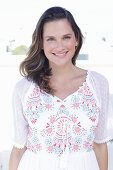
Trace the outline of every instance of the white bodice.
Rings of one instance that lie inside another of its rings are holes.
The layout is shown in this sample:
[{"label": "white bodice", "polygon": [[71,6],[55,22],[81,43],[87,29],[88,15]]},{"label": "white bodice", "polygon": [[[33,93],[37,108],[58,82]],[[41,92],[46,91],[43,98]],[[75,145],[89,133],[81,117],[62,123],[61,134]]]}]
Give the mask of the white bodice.
[{"label": "white bodice", "polygon": [[59,156],[67,149],[69,153],[80,152],[88,152],[93,150],[93,143],[95,142],[100,143],[105,142],[113,138],[113,125],[111,122],[110,116],[113,120],[113,114],[112,109],[109,98],[109,90],[108,83],[104,76],[92,71],[88,71],[86,80],[79,88],[79,89],[67,97],[63,100],[62,100],[55,96],[48,94],[39,88],[39,86],[32,82],[24,78],[16,84],[14,91],[13,99],[14,119],[14,126],[15,131],[14,136],[14,140],[15,146],[21,148],[26,145],[29,150],[35,153],[46,152],[55,154]]}]

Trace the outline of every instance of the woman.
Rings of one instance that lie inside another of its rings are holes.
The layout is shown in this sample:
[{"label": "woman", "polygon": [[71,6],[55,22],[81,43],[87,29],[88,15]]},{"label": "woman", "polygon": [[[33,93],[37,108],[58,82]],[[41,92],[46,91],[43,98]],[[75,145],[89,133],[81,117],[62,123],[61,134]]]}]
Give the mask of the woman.
[{"label": "woman", "polygon": [[24,78],[16,84],[13,100],[14,116],[15,129],[14,144],[10,159],[9,170],[86,170],[107,170],[108,162],[108,155],[106,142],[112,138],[113,138],[113,134],[111,135],[108,128],[108,113],[111,114],[111,106],[109,100],[109,89],[107,80],[101,75],[95,72],[78,68],[76,65],[76,60],[82,45],[83,38],[82,34],[71,13],[65,9],[60,7],[52,7],[45,11],[39,20],[35,30],[33,34],[31,47],[30,47],[27,58],[20,64],[20,71]]}]

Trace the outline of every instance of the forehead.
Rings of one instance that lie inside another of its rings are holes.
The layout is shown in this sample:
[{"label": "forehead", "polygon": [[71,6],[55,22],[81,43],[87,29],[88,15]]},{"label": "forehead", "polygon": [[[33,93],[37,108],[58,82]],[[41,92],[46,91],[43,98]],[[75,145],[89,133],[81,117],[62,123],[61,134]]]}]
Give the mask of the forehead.
[{"label": "forehead", "polygon": [[43,29],[43,36],[55,35],[60,34],[64,34],[73,33],[72,27],[71,26],[68,20],[66,19],[58,19],[60,20],[56,20],[45,23]]}]

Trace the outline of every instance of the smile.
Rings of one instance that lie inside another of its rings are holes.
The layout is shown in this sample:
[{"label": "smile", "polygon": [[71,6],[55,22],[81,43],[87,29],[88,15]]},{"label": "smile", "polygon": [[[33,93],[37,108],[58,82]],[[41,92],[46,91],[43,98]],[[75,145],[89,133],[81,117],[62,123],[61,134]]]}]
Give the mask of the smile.
[{"label": "smile", "polygon": [[62,53],[54,53],[52,54],[56,56],[57,57],[61,57],[59,58],[65,57],[65,56],[68,52],[69,51]]}]

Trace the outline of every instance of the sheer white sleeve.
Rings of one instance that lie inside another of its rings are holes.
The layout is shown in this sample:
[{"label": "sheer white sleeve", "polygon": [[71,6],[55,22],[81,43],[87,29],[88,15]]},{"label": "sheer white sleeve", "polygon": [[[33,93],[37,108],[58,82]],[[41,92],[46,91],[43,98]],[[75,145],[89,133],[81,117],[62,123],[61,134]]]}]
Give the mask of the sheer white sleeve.
[{"label": "sheer white sleeve", "polygon": [[113,139],[113,110],[110,97],[109,90],[109,85],[107,79],[103,76],[98,73],[94,72],[92,72],[92,83],[94,87],[94,91],[96,92],[97,97],[100,104],[100,113],[99,118],[98,125],[95,132],[95,138],[94,142],[98,143],[102,143],[107,142],[112,139]]},{"label": "sheer white sleeve", "polygon": [[19,81],[15,86],[13,94],[13,98],[12,102],[13,106],[13,120],[14,122],[13,133],[14,131],[13,136],[14,146],[18,148],[24,148],[22,147],[26,146],[28,130],[28,123],[24,116],[23,111],[23,103],[24,97],[30,85],[30,82],[27,81],[29,80],[23,79]]}]

